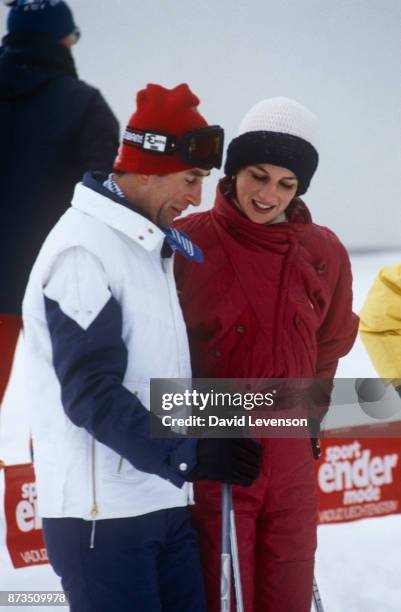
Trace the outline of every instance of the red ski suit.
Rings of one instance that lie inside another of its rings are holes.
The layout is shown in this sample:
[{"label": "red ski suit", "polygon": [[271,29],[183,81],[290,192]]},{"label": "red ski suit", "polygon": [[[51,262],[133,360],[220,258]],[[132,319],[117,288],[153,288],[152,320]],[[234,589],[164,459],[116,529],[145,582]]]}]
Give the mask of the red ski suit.
[{"label": "red ski suit", "polygon": [[[176,279],[189,336],[194,377],[215,378],[333,378],[339,358],[351,350],[357,331],[357,318],[352,312],[352,279],[347,252],[332,231],[313,223],[309,211],[300,199],[295,199],[286,210],[288,222],[266,225],[255,224],[243,215],[225,193],[225,179],[219,183],[214,209],[188,216],[175,223],[203,250],[206,259],[202,265],[176,257]],[[310,439],[262,439],[264,449],[262,473],[251,488],[233,487],[241,573],[245,612],[310,612],[314,557],[316,543],[317,501]],[[218,482],[204,481],[196,484],[194,518],[199,531],[209,608],[209,612],[219,612],[220,564],[220,501],[221,487]]]}]

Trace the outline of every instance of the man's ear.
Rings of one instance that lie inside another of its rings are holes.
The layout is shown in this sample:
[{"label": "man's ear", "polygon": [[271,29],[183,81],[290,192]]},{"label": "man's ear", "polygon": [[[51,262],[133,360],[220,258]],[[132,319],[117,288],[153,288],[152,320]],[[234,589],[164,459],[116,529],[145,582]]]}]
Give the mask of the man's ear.
[{"label": "man's ear", "polygon": [[136,174],[138,182],[141,186],[146,186],[149,184],[151,177],[151,175],[145,174]]}]

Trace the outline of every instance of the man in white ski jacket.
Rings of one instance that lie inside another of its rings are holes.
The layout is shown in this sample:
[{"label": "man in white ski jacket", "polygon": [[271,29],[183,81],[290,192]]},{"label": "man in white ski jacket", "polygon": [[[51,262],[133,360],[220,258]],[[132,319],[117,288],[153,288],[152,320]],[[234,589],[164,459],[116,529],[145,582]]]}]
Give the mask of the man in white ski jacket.
[{"label": "man in white ski jacket", "polygon": [[31,273],[23,304],[27,367],[26,372],[33,417],[33,441],[39,505],[50,563],[61,578],[73,612],[162,612],[196,612],[205,610],[203,586],[196,539],[188,518],[187,507],[191,494],[189,481],[212,479],[250,486],[260,469],[260,446],[250,440],[153,439],[149,433],[149,378],[190,377],[190,361],[185,327],[177,297],[173,273],[173,252],[201,263],[202,252],[179,232],[166,228],[187,206],[200,204],[202,181],[212,167],[220,167],[223,133],[219,126],[209,126],[197,110],[199,100],[184,83],[170,90],[154,84],[137,93],[137,111],[131,116],[114,167],[116,173],[106,176],[88,172],[76,189],[72,204],[47,237]]}]

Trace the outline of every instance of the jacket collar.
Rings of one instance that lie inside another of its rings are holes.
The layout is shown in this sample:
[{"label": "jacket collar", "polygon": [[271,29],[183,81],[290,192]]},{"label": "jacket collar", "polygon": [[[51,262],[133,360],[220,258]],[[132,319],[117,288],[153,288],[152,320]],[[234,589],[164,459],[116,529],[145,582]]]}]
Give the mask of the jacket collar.
[{"label": "jacket collar", "polygon": [[215,203],[211,213],[213,221],[235,240],[245,245],[257,247],[268,250],[272,248],[279,252],[286,252],[290,244],[298,234],[309,231],[312,226],[312,218],[306,206],[299,198],[295,198],[286,210],[287,221],[264,225],[255,223],[248,219],[237,206],[233,203],[229,188],[229,184],[226,179],[222,179],[218,185]]},{"label": "jacket collar", "polygon": [[161,229],[148,219],[138,213],[115,201],[114,198],[109,197],[109,192],[104,187],[104,192],[93,189],[81,183],[76,186],[71,206],[76,209],[95,218],[122,233],[148,251],[160,249],[163,243],[165,236]]}]

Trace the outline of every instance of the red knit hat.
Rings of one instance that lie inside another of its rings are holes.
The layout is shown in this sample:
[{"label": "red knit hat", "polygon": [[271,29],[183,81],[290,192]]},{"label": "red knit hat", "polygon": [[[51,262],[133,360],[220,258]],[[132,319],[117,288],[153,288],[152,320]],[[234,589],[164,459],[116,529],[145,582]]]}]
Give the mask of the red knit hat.
[{"label": "red knit hat", "polygon": [[130,142],[132,134],[131,130],[139,130],[145,132],[154,132],[158,134],[169,134],[178,137],[189,131],[207,127],[207,122],[198,112],[197,107],[200,101],[198,97],[192,93],[187,84],[183,83],[172,89],[168,89],[156,84],[148,84],[146,88],[138,92],[136,100],[138,108],[130,118],[114,166],[115,170],[130,173],[157,174],[159,175],[177,172],[193,167],[184,161],[176,154],[165,155],[146,151]]}]

